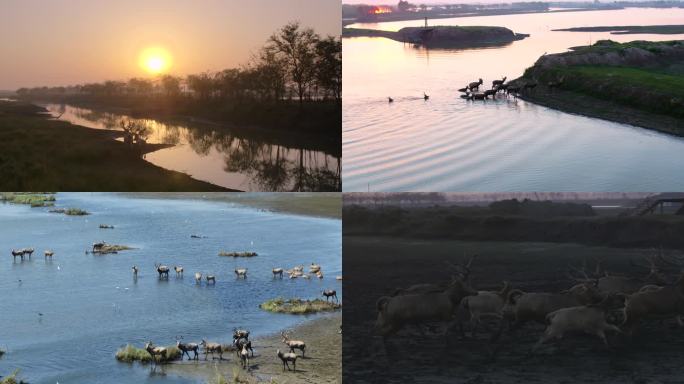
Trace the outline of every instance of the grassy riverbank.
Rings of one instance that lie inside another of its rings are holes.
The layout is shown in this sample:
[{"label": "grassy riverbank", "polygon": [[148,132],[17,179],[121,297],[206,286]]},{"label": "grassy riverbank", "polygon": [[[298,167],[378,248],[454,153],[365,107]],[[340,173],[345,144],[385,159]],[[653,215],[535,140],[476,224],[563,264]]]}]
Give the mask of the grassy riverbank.
[{"label": "grassy riverbank", "polygon": [[[41,108],[24,104],[0,101],[0,190],[114,191],[137,191],[141,190],[176,191],[209,191],[226,190],[217,186],[196,180],[184,174],[160,168],[142,159],[139,151],[115,139],[117,132],[91,129],[48,119],[40,114]],[[157,149],[154,145],[141,149],[147,152]]]},{"label": "grassy riverbank", "polygon": [[238,194],[232,193],[177,193],[136,193],[128,195],[133,197],[146,198],[181,199],[196,199],[210,201],[218,201],[243,205],[265,210],[302,215],[332,218],[342,218],[342,197],[340,193],[326,193],[322,192],[314,193],[242,193]]},{"label": "grassy riverbank", "polygon": [[49,207],[54,206],[56,199],[53,193],[35,193],[13,192],[0,192],[0,202],[7,202],[13,204],[20,204],[29,205],[32,207]]},{"label": "grassy riverbank", "polygon": [[555,29],[554,31],[587,32],[609,32],[614,35],[631,34],[684,34],[684,25],[654,25],[652,26],[606,26],[584,27],[578,27],[563,29]]},{"label": "grassy riverbank", "polygon": [[680,136],[684,135],[684,70],[680,64],[684,56],[684,42],[679,41],[661,42],[650,42],[638,41],[620,44],[609,41],[599,41],[594,46],[578,47],[570,52],[544,56],[513,83],[538,83],[534,90],[521,93],[524,99],[560,110],[648,128]]}]

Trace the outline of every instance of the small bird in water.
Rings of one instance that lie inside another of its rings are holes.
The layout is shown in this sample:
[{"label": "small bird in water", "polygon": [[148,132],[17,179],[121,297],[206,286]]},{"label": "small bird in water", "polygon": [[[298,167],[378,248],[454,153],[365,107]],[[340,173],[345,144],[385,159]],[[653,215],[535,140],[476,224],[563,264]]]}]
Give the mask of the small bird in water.
[{"label": "small bird in water", "polygon": [[423,96],[424,100],[428,100],[429,99],[429,95],[428,95],[424,93],[424,98]]},{"label": "small bird in water", "polygon": [[388,102],[391,103],[395,100],[394,99],[390,97],[388,97]]}]

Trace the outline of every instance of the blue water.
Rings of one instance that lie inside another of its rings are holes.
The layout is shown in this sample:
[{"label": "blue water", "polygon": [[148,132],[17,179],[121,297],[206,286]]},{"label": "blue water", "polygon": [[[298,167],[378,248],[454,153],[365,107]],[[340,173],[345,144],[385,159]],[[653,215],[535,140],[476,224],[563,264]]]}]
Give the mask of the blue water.
[{"label": "blue water", "polygon": [[[256,337],[275,332],[306,320],[302,317],[270,314],[259,309],[258,304],[274,296],[316,298],[326,287],[341,291],[341,283],[334,278],[341,273],[341,221],[269,212],[227,203],[190,200],[140,199],[118,194],[60,193],[57,197],[57,207],[79,207],[93,214],[79,218],[50,212],[46,209],[0,203],[0,348],[9,351],[0,361],[0,375],[6,375],[19,367],[22,377],[32,383],[189,383],[192,379],[151,374],[149,367],[119,363],[114,358],[115,351],[129,342],[139,346],[149,339],[158,345],[174,345],[177,334],[195,342],[203,338],[228,343],[233,327],[248,327]],[[325,275],[324,280],[272,279],[271,269],[320,262]],[[138,249],[107,255],[86,255],[84,250],[100,239],[112,244],[124,244]],[[167,282],[158,280],[154,262],[184,266],[185,278],[176,278],[173,270]],[[220,250],[254,250],[260,255],[246,260],[216,256]],[[13,263],[10,249],[35,247],[32,260]],[[196,285],[193,276],[196,271],[216,274],[216,286]],[[247,280],[236,280],[233,271],[237,267],[249,268]],[[46,261],[43,256],[44,249],[55,250],[54,260]],[[141,269],[135,282],[130,267],[135,264]],[[98,229],[99,224],[112,224],[115,230]],[[201,234],[207,238],[191,239],[190,234]]]}]

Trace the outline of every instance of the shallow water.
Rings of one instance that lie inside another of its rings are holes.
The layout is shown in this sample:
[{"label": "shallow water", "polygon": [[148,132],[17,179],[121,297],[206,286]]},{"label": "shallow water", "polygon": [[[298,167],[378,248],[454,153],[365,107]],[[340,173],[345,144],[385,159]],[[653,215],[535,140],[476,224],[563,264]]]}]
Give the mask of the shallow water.
[{"label": "shallow water", "polygon": [[[382,38],[343,39],[344,103],[343,113],[344,191],[619,191],[663,191],[684,189],[684,179],[679,177],[684,160],[684,139],[626,125],[561,112],[511,98],[485,102],[470,102],[460,99],[457,89],[481,77],[487,89],[493,80],[506,76],[510,79],[517,78],[543,54],[562,52],[569,48],[608,38],[616,41],[684,39],[684,35],[612,35],[605,33],[554,32],[550,29],[585,26],[682,24],[684,9],[641,9],[608,11],[572,12],[459,18],[432,20],[430,25],[480,25],[505,26],[518,33],[529,33],[530,37],[503,47],[461,50],[428,50]],[[420,26],[423,20],[356,25],[351,27],[397,30],[405,26]],[[422,99],[423,91],[431,96],[427,102]],[[388,105],[387,96],[393,97],[395,102]]]},{"label": "shallow water", "polygon": [[[341,221],[268,212],[232,204],[187,200],[140,199],[112,194],[61,194],[57,196],[59,207],[77,207],[92,212],[91,216],[73,217],[47,212],[46,208],[0,204],[0,243],[3,255],[0,259],[0,347],[9,351],[0,361],[0,375],[6,375],[19,367],[23,377],[33,384],[50,383],[193,383],[192,379],[152,374],[149,367],[115,362],[114,352],[128,342],[140,346],[149,339],[160,345],[174,344],[177,334],[195,342],[202,338],[230,342],[233,327],[249,327],[255,336],[277,332],[307,319],[303,317],[270,314],[258,308],[258,304],[273,297],[318,297],[323,289],[331,288],[341,292],[341,284],[333,278],[341,273]],[[319,262],[325,274],[324,280],[272,279],[271,268],[278,266],[285,268]],[[138,249],[103,256],[87,255],[83,251],[96,240],[132,246]],[[173,270],[168,281],[159,281],[154,267],[155,261],[185,267],[185,278],[176,278]],[[9,249],[33,247],[37,250],[30,261],[12,263]],[[216,256],[220,250],[254,250],[260,255],[246,260]],[[216,274],[216,286],[196,285],[193,276],[196,271]],[[233,269],[246,266],[249,271],[247,280],[236,280]],[[54,249],[54,261],[44,261],[43,249]],[[135,264],[141,268],[136,282],[132,277],[131,268]],[[98,229],[99,224],[114,224],[114,230]],[[204,239],[190,239],[191,234],[205,235]]]},{"label": "shallow water", "polygon": [[338,191],[340,187],[340,159],[322,152],[284,146],[270,143],[259,135],[233,134],[228,131],[217,132],[209,127],[187,122],[174,124],[153,119],[140,119],[119,113],[106,112],[63,104],[42,104],[55,116],[61,115],[60,119],[75,124],[92,128],[120,130],[120,120],[134,121],[144,124],[150,131],[147,142],[153,144],[172,144],[172,147],[159,150],[145,155],[145,160],[164,168],[185,173],[195,178],[228,188],[246,191]]}]

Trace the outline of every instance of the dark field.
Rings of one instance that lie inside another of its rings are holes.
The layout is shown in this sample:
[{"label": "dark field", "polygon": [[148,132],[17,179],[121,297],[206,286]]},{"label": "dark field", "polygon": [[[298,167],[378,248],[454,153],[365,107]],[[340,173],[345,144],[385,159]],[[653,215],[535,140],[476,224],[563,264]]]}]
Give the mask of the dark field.
[{"label": "dark field", "polygon": [[[479,290],[499,290],[503,280],[508,280],[513,287],[528,292],[558,292],[575,284],[566,275],[568,264],[580,265],[585,258],[593,265],[592,257],[603,258],[605,269],[610,272],[644,276],[648,271],[630,264],[631,259],[639,263],[650,251],[646,249],[586,246],[569,243],[504,242],[469,242],[453,240],[410,240],[405,237],[345,236],[343,240],[344,296],[343,378],[345,383],[635,383],[681,383],[684,379],[684,370],[681,364],[681,351],[684,346],[684,329],[678,329],[673,318],[662,323],[656,320],[643,323],[631,342],[623,335],[609,334],[608,339],[614,350],[607,350],[597,337],[567,334],[561,342],[549,342],[533,355],[528,354],[545,329],[541,324],[528,324],[510,334],[505,332],[498,342],[488,346],[489,330],[481,330],[473,340],[466,329],[466,340],[459,340],[458,332],[453,333],[447,346],[443,325],[430,329],[423,337],[416,327],[405,328],[389,340],[385,350],[380,337],[373,332],[376,315],[376,301],[380,296],[392,294],[396,288],[422,283],[436,283],[448,281],[450,275],[444,261],[457,262],[466,254],[478,254],[471,271],[472,286]],[[664,270],[670,279],[674,279],[679,270]],[[492,331],[497,324],[488,323]]]}]

